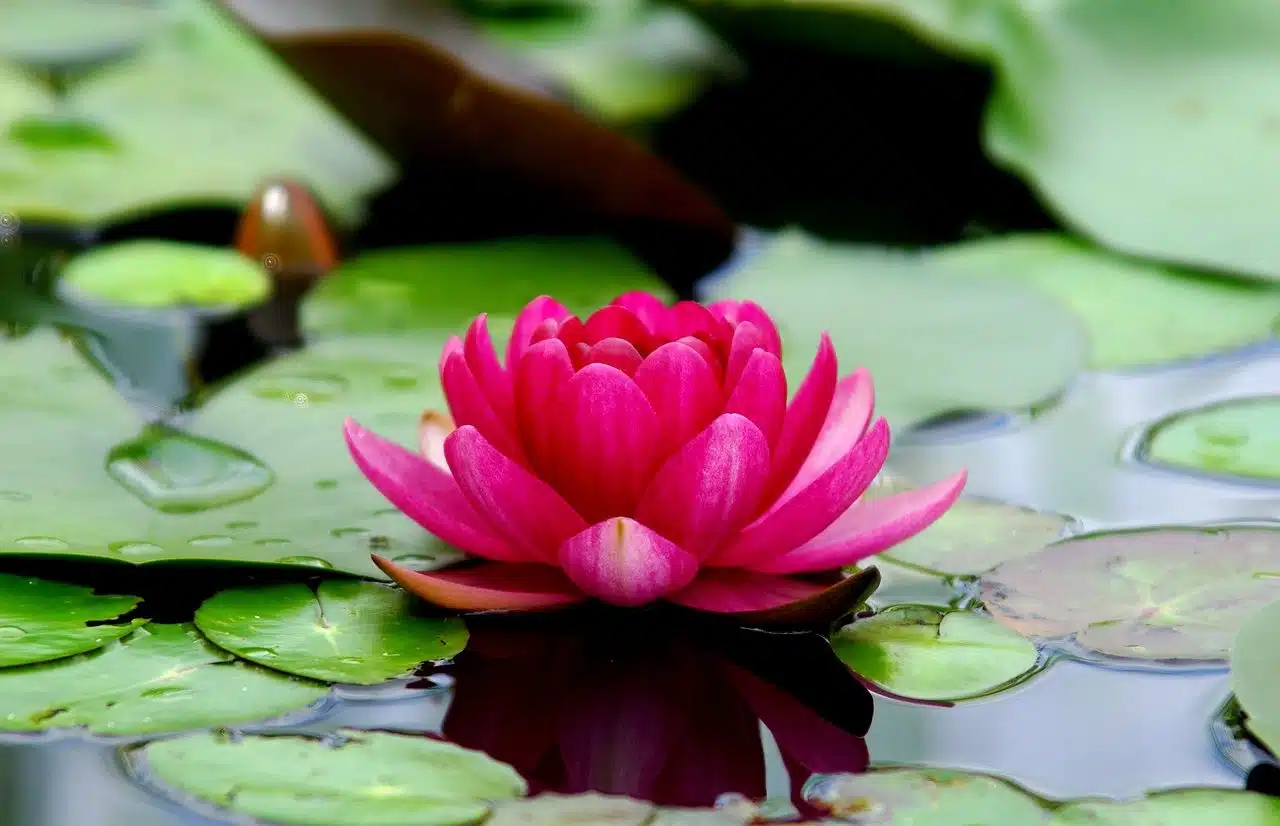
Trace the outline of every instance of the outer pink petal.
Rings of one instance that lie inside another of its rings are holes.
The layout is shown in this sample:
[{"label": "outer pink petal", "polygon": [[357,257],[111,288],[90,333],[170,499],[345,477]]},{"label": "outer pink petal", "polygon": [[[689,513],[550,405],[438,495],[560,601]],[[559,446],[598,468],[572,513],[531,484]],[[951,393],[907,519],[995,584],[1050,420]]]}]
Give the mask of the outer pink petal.
[{"label": "outer pink petal", "polygon": [[447,473],[451,473],[448,467],[444,452],[444,440],[456,429],[453,421],[447,414],[432,410],[426,410],[421,416],[419,428],[420,454],[429,462]]},{"label": "outer pink petal", "polygon": [[552,475],[557,464],[554,440],[555,422],[562,414],[559,397],[573,375],[574,369],[565,344],[556,338],[535,343],[525,351],[517,364],[514,372],[515,400],[520,437],[531,459],[532,466],[543,476]]},{"label": "outer pink petal", "polygon": [[735,326],[745,322],[755,325],[764,334],[765,348],[781,359],[782,353],[781,338],[771,317],[757,304],[751,301],[722,300],[708,305],[711,311]]},{"label": "outer pink petal", "polygon": [[469,327],[464,342],[464,354],[467,364],[493,410],[511,432],[515,432],[515,423],[511,377],[498,360],[487,325],[487,314],[480,314]]},{"label": "outer pink petal", "polygon": [[769,450],[765,437],[750,419],[737,414],[726,414],[717,418],[700,434],[669,459],[657,473],[637,508],[637,519],[700,559],[705,558],[753,517],[768,474]]},{"label": "outer pink petal", "polygon": [[628,607],[643,605],[686,587],[698,573],[698,562],[691,554],[638,522],[624,517],[617,517],[593,525],[560,546],[559,562],[570,580],[585,592],[611,604]]},{"label": "outer pink petal", "polygon": [[742,373],[755,350],[763,348],[764,339],[758,328],[751,323],[739,324],[734,330],[727,358],[724,382],[726,393],[732,393]]},{"label": "outer pink petal", "polygon": [[881,418],[843,457],[791,498],[772,508],[745,529],[719,552],[707,560],[708,565],[757,569],[782,554],[807,542],[832,524],[863,492],[881,468],[889,451],[889,427]]},{"label": "outer pink petal", "polygon": [[717,383],[722,383],[724,365],[712,346],[703,340],[688,336],[677,339],[675,343],[682,344],[694,350],[704,359],[716,375]]},{"label": "outer pink petal", "polygon": [[615,367],[630,376],[634,376],[637,369],[643,361],[643,357],[633,344],[623,338],[606,338],[589,348],[585,359],[586,363],[602,363]]},{"label": "outer pink petal", "polygon": [[353,460],[374,487],[407,516],[443,540],[469,553],[492,560],[507,561],[518,558],[519,554],[497,535],[483,518],[476,513],[451,476],[406,448],[382,438],[348,418],[344,425],[344,435]]},{"label": "outer pink petal", "polygon": [[784,501],[808,485],[848,452],[851,446],[864,435],[874,409],[874,387],[869,372],[861,367],[837,383],[832,402],[814,446],[778,501]]},{"label": "outer pink petal", "polygon": [[773,501],[784,491],[795,476],[812,450],[822,428],[833,401],[838,375],[837,357],[829,336],[823,331],[811,369],[786,410],[780,434],[772,452],[771,478],[764,497],[766,501]]},{"label": "outer pink petal", "polygon": [[593,313],[587,320],[584,327],[585,343],[592,345],[596,344],[607,338],[620,338],[631,342],[642,352],[648,352],[654,345],[651,334],[645,324],[629,310],[620,306],[608,305]]},{"label": "outer pink petal", "polygon": [[576,589],[559,569],[543,565],[521,564],[491,564],[429,572],[418,572],[399,566],[380,556],[372,555],[373,562],[394,581],[407,591],[436,606],[457,611],[489,611],[498,610],[528,612],[556,609],[584,601],[587,597]]},{"label": "outer pink petal", "polygon": [[548,296],[544,295],[534,299],[525,306],[517,316],[507,348],[506,366],[509,371],[516,365],[525,351],[529,347],[535,329],[545,321],[563,322],[572,315],[562,304]]},{"label": "outer pink petal", "polygon": [[856,502],[824,531],[805,544],[777,558],[755,566],[758,571],[781,574],[829,570],[845,567],[888,548],[922,531],[943,515],[959,496],[968,476],[963,470],[932,485],[877,499],[866,499]]},{"label": "outer pink petal", "polygon": [[659,334],[663,331],[668,310],[666,303],[659,298],[649,293],[641,291],[633,291],[620,295],[612,301],[611,305],[622,307],[634,314],[647,328],[651,333]]},{"label": "outer pink petal", "polygon": [[525,561],[554,564],[556,551],[565,540],[586,528],[587,524],[551,487],[496,449],[473,426],[462,426],[446,439],[445,452],[458,486],[478,513],[490,522],[498,534],[506,539],[509,547],[522,549]]},{"label": "outer pink petal", "polygon": [[576,373],[564,388],[554,422],[556,459],[554,486],[591,523],[612,516],[632,514],[658,463],[659,419],[637,383],[617,369],[603,364],[591,364]]},{"label": "outer pink petal", "polygon": [[523,463],[527,461],[525,453],[514,431],[496,414],[461,351],[453,349],[444,358],[441,368],[441,380],[452,417],[458,426],[471,425],[480,430],[488,440],[510,457]]},{"label": "outer pink petal", "polygon": [[748,571],[704,568],[690,586],[667,597],[668,601],[701,611],[733,614],[766,611],[811,597],[824,591],[827,586],[815,582]]},{"label": "outer pink petal", "polygon": [[644,393],[657,416],[660,429],[658,452],[661,459],[669,456],[709,425],[721,411],[723,404],[720,385],[713,370],[696,351],[677,341],[660,347],[646,358],[634,375],[635,382]]},{"label": "outer pink petal", "polygon": [[726,412],[739,413],[754,421],[771,445],[776,444],[785,417],[787,392],[785,373],[777,357],[762,349],[756,349],[752,354],[724,408]]}]

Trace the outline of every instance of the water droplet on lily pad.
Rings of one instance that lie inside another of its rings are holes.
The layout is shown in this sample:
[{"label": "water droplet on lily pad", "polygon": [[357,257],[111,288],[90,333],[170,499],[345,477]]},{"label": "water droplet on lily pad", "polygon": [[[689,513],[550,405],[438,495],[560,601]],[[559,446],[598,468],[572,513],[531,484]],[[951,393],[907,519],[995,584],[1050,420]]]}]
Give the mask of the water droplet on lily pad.
[{"label": "water droplet on lily pad", "polygon": [[337,480],[327,479],[316,480],[315,485],[316,489],[327,490],[335,489],[338,485]]},{"label": "water droplet on lily pad", "polygon": [[0,642],[16,641],[26,636],[26,631],[20,627],[14,626],[0,626]]},{"label": "water droplet on lily pad", "polygon": [[143,556],[163,553],[164,549],[157,545],[151,543],[128,541],[124,542],[112,543],[109,547],[110,550],[116,553],[127,556]]},{"label": "water droplet on lily pad", "polygon": [[70,547],[66,541],[54,537],[44,536],[31,536],[16,539],[14,544],[23,548],[35,550],[64,550]]},{"label": "water droplet on lily pad", "polygon": [[28,494],[14,490],[0,490],[0,502],[10,502],[15,503],[29,501],[32,497]]},{"label": "water droplet on lily pad", "polygon": [[216,441],[189,435],[164,427],[151,427],[135,440],[118,445],[108,453],[106,468],[108,474],[148,506],[165,513],[192,513],[225,506],[251,499],[266,490],[275,481],[273,472],[248,452]]},{"label": "water droplet on lily pad", "polygon": [[263,377],[253,385],[252,391],[255,396],[265,399],[284,401],[298,405],[301,399],[306,405],[329,400],[345,392],[348,386],[347,380],[338,375],[322,373],[291,373]]},{"label": "water droplet on lily pad", "polygon": [[429,570],[437,567],[437,561],[435,557],[418,554],[408,554],[394,557],[392,561],[406,568],[417,570]]},{"label": "water droplet on lily pad", "polygon": [[261,539],[255,540],[253,544],[259,546],[282,546],[291,544],[290,540],[283,538],[265,538]]},{"label": "water droplet on lily pad", "polygon": [[234,540],[230,537],[222,535],[204,535],[190,539],[189,544],[196,547],[224,547],[232,544]]},{"label": "water droplet on lily pad", "polygon": [[283,564],[298,565],[317,568],[330,569],[334,566],[328,561],[317,557],[307,556],[287,556],[275,560],[276,563]]},{"label": "water droplet on lily pad", "polygon": [[369,533],[368,528],[356,527],[343,527],[341,528],[336,528],[331,531],[331,535],[336,538],[341,538],[351,536],[357,536]]}]

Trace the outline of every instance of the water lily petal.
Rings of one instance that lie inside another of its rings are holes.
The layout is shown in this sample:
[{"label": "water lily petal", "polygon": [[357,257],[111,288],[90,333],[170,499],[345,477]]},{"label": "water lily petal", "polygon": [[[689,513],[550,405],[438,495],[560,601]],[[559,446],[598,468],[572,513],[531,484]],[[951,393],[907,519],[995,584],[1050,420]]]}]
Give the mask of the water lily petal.
[{"label": "water lily petal", "polygon": [[594,345],[607,338],[620,338],[633,343],[640,352],[648,353],[654,345],[652,336],[645,324],[629,310],[621,306],[607,305],[594,313],[585,321],[584,334],[584,342],[590,345]]},{"label": "water lily petal", "polygon": [[498,536],[484,519],[476,513],[451,476],[417,454],[362,427],[349,417],[344,424],[344,437],[354,461],[364,475],[378,491],[407,516],[443,540],[469,553],[491,560],[506,561],[518,559],[519,553]]},{"label": "water lily petal", "polygon": [[669,309],[667,315],[667,325],[663,336],[668,340],[674,340],[684,337],[692,337],[705,341],[723,354],[727,353],[733,336],[733,327],[716,315],[703,305],[693,301],[680,301]]},{"label": "water lily petal", "polygon": [[864,499],[856,502],[825,530],[803,545],[781,556],[755,566],[757,570],[780,574],[828,570],[845,567],[888,548],[922,531],[944,514],[960,495],[967,478],[963,470],[943,480],[928,486],[877,499]]},{"label": "water lily petal", "polygon": [[828,527],[856,501],[882,467],[889,450],[889,427],[883,419],[879,419],[859,441],[828,469],[792,497],[773,507],[746,528],[726,546],[707,560],[705,564],[726,567],[755,568],[807,542]]},{"label": "water lily petal", "polygon": [[518,313],[507,347],[506,363],[507,370],[512,370],[526,350],[533,342],[534,331],[547,320],[555,322],[553,330],[558,329],[559,323],[570,317],[571,313],[559,302],[548,296],[543,295],[533,299]]},{"label": "water lily petal", "polygon": [[766,500],[774,500],[783,492],[794,478],[810,453],[821,431],[834,397],[838,375],[837,357],[829,335],[823,331],[811,368],[786,410],[781,431],[771,454],[772,460],[771,477],[764,496]]},{"label": "water lily petal", "polygon": [[555,567],[532,564],[486,564],[428,572],[417,572],[398,565],[378,555],[372,555],[373,562],[394,581],[408,592],[438,607],[460,611],[491,611],[498,610],[528,612],[557,609],[585,601],[586,597]]},{"label": "water lily petal", "polygon": [[700,559],[705,558],[755,515],[756,507],[768,476],[769,450],[765,437],[753,422],[739,414],[726,414],[717,418],[701,433],[672,456],[658,471],[637,508],[637,519]]},{"label": "water lily petal", "polygon": [[554,441],[554,424],[561,414],[559,396],[573,375],[574,369],[566,346],[562,341],[553,338],[535,343],[526,350],[515,367],[514,376],[515,402],[520,436],[535,469],[545,477],[554,475],[557,457]]},{"label": "water lily petal", "polygon": [[480,430],[488,440],[510,457],[522,463],[527,463],[526,455],[514,431],[497,415],[467,363],[460,344],[451,348],[443,360],[440,369],[442,386],[452,417],[458,426],[471,425]]},{"label": "water lily petal", "polygon": [[633,376],[644,359],[633,344],[624,339],[611,337],[603,339],[588,349],[585,359],[585,363],[602,363],[615,367],[629,376]]},{"label": "water lily petal", "polygon": [[445,441],[445,453],[458,485],[475,510],[490,523],[498,534],[507,540],[508,546],[522,550],[524,561],[554,564],[557,549],[563,542],[586,528],[587,524],[549,485],[500,452],[473,426],[462,426]]},{"label": "water lily petal", "polygon": [[589,523],[614,515],[632,514],[656,467],[660,420],[637,383],[613,366],[592,364],[575,373],[559,395],[559,408],[548,412],[554,419],[554,448],[557,454],[551,480],[554,486]]},{"label": "water lily petal", "polygon": [[559,562],[569,579],[584,592],[610,604],[627,607],[643,605],[686,587],[698,573],[698,562],[691,554],[638,522],[624,517],[616,517],[595,524],[565,542],[559,549]]},{"label": "water lily petal", "polygon": [[680,337],[675,342],[689,347],[694,350],[705,360],[716,376],[717,384],[722,380],[724,366],[720,358],[712,347],[704,341],[690,336]]},{"label": "water lily petal", "polygon": [[723,300],[707,305],[711,311],[734,326],[744,323],[751,323],[760,330],[764,337],[764,348],[781,359],[782,353],[782,344],[780,335],[772,319],[766,311],[753,301]]},{"label": "water lily petal", "polygon": [[872,567],[851,576],[824,583],[812,580],[730,569],[702,569],[694,582],[688,588],[667,597],[667,601],[703,612],[724,615],[738,625],[746,626],[826,629],[830,624],[847,615],[863,603],[880,581],[879,571]]},{"label": "water lily petal", "polygon": [[782,502],[810,484],[844,455],[865,433],[874,409],[874,389],[870,373],[862,367],[838,381],[829,410],[813,447],[796,474],[777,501]]},{"label": "water lily petal", "polygon": [[464,341],[464,355],[468,366],[493,410],[511,432],[515,433],[515,423],[511,377],[498,360],[487,325],[487,314],[481,314],[473,320],[467,331]]},{"label": "water lily petal", "polygon": [[739,413],[750,419],[758,426],[770,445],[775,444],[781,431],[786,411],[787,388],[785,374],[781,363],[777,357],[762,349],[756,349],[752,353],[733,391],[725,405],[725,412]]},{"label": "water lily petal", "polygon": [[427,409],[421,416],[419,430],[420,454],[429,462],[447,473],[451,473],[444,452],[444,441],[455,429],[455,425],[449,414]]},{"label": "water lily petal", "polygon": [[609,304],[627,309],[639,319],[652,334],[659,334],[663,332],[668,310],[666,303],[656,296],[643,291],[631,291],[618,296]]},{"label": "water lily petal", "polygon": [[650,354],[636,371],[634,378],[658,417],[660,434],[658,450],[661,458],[669,456],[709,425],[720,412],[723,404],[720,385],[715,374],[705,359],[693,349],[679,342],[673,342],[660,347]]},{"label": "water lily petal", "polygon": [[763,349],[764,338],[758,328],[749,323],[739,324],[734,330],[728,352],[724,384],[726,395],[731,394],[735,388],[744,369],[756,349]]}]

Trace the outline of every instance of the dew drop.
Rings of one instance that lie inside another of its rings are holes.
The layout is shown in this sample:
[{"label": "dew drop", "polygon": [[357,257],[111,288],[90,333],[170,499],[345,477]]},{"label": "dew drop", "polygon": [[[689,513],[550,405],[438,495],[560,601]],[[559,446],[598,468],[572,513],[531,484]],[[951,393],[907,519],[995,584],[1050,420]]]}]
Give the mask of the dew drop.
[{"label": "dew drop", "polygon": [[418,387],[421,379],[419,371],[411,367],[394,367],[382,376],[382,383],[385,388],[393,390],[411,390]]},{"label": "dew drop", "polygon": [[338,658],[338,662],[348,665],[360,666],[366,664],[364,659],[353,657]]},{"label": "dew drop", "polygon": [[54,537],[44,536],[30,536],[16,539],[15,544],[23,548],[35,550],[64,550],[70,547],[68,543],[63,540]]},{"label": "dew drop", "polygon": [[1197,426],[1194,431],[1200,439],[1213,445],[1225,447],[1235,447],[1243,444],[1248,441],[1248,432],[1241,428],[1231,427],[1221,424],[1204,423]]},{"label": "dew drop", "polygon": [[252,386],[253,394],[264,399],[283,401],[302,406],[330,400],[346,391],[348,382],[340,376],[326,373],[297,373],[265,377]]},{"label": "dew drop", "polygon": [[258,526],[258,523],[253,521],[242,521],[234,521],[226,523],[226,528],[229,530],[246,530],[254,528]]},{"label": "dew drop", "polygon": [[239,653],[246,658],[269,659],[276,657],[277,653],[273,649],[257,647],[242,648]]},{"label": "dew drop", "polygon": [[275,560],[276,563],[281,564],[297,565],[318,568],[329,569],[334,568],[332,564],[324,559],[308,556],[287,556]]},{"label": "dew drop", "polygon": [[337,480],[329,479],[323,479],[321,480],[317,480],[314,484],[317,489],[326,490],[332,490],[338,486]]},{"label": "dew drop", "polygon": [[15,490],[0,490],[0,502],[10,502],[15,503],[29,501],[31,496],[23,492]]},{"label": "dew drop", "polygon": [[150,699],[164,697],[171,697],[175,695],[187,694],[189,689],[179,686],[163,686],[142,691],[139,696]]},{"label": "dew drop", "polygon": [[256,497],[274,482],[274,473],[249,453],[219,442],[189,435],[164,427],[151,427],[135,440],[118,445],[108,454],[106,468],[108,475],[153,509],[167,513],[191,513],[222,507]]},{"label": "dew drop", "polygon": [[281,546],[291,544],[290,540],[283,538],[265,538],[261,539],[255,540],[253,544],[259,546]]},{"label": "dew drop", "polygon": [[393,557],[393,562],[407,568],[415,570],[430,570],[436,566],[436,559],[430,556],[418,554],[409,554]]},{"label": "dew drop", "polygon": [[154,544],[143,542],[126,541],[122,542],[110,543],[109,548],[112,552],[127,556],[139,556],[159,554],[164,552],[163,548]]},{"label": "dew drop", "polygon": [[234,540],[231,537],[223,535],[201,535],[193,538],[189,540],[189,544],[196,547],[223,547],[232,544]]},{"label": "dew drop", "polygon": [[14,626],[0,626],[0,642],[5,642],[18,640],[26,636],[26,631],[20,627]]},{"label": "dew drop", "polygon": [[341,538],[351,536],[357,536],[369,533],[368,529],[360,527],[343,527],[330,530],[331,535],[336,538]]}]

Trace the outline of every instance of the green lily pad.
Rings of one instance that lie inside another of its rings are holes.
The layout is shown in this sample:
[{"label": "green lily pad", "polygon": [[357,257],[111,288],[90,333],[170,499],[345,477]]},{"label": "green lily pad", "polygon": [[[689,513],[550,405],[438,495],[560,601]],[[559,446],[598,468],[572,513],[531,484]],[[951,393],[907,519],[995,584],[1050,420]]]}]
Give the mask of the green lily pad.
[{"label": "green lily pad", "polygon": [[572,795],[545,793],[533,797],[502,802],[494,806],[492,816],[485,821],[485,826],[561,826],[569,823],[590,826],[651,826],[655,811],[654,804],[627,797],[591,793]]},{"label": "green lily pad", "polygon": [[811,363],[821,330],[829,331],[846,373],[858,364],[869,368],[876,382],[877,409],[893,426],[902,427],[953,411],[1026,409],[1059,393],[1083,364],[1085,342],[1072,313],[1030,287],[959,277],[921,257],[897,254],[876,248],[823,242],[795,230],[780,233],[765,250],[710,287],[718,296],[755,300],[772,314],[784,339],[784,363],[796,383]]},{"label": "green lily pad", "polygon": [[[985,573],[1001,563],[1038,551],[1061,536],[1074,521],[1068,517],[974,497],[961,497],[940,519],[920,533],[871,558],[872,564],[885,561],[913,567],[947,577],[970,576]],[[911,489],[916,486],[898,480],[874,484],[864,496],[875,499]]]},{"label": "green lily pad", "polygon": [[[93,650],[129,633],[145,620],[114,624],[104,624],[129,612],[141,601],[138,597],[122,595],[101,595],[86,587],[35,578],[0,574],[0,668],[44,662]],[[104,622],[97,625],[86,625],[91,621]]]},{"label": "green lily pad", "polygon": [[208,644],[191,625],[150,624],[94,652],[67,659],[0,671],[0,731],[29,731],[82,726],[95,733],[117,735],[149,734],[215,726],[230,726],[257,722],[304,709],[327,695],[325,685],[285,676],[240,661]]},{"label": "green lily pad", "polygon": [[1087,535],[1061,541],[1037,553],[1003,564],[982,578],[981,599],[999,622],[1025,636],[1042,639],[1069,639],[1085,650],[1121,657],[1155,660],[1216,661],[1226,660],[1234,636],[1254,610],[1280,597],[1280,530],[1257,527],[1234,527],[1213,529],[1158,528]]},{"label": "green lily pad", "polygon": [[[197,204],[240,206],[267,177],[291,177],[311,186],[342,224],[358,219],[363,198],[391,180],[391,165],[261,46],[214,9],[210,0],[172,0],[165,24],[148,36],[139,53],[74,85],[68,104],[77,115],[97,125],[117,148],[104,153],[98,145],[47,147],[26,145],[12,139],[0,140],[0,210],[30,219],[98,224],[157,208]],[[0,87],[27,87],[0,90],[0,101],[40,98],[37,107],[0,108],[0,134],[21,118],[48,113],[51,104],[32,79],[0,75]],[[82,13],[70,7],[65,15],[69,20]]]},{"label": "green lily pad", "polygon": [[164,23],[164,9],[161,4],[144,2],[85,2],[81,0],[7,0],[0,12],[0,58],[38,66],[75,64],[81,60],[120,51],[141,43],[150,32]]},{"label": "green lily pad", "polygon": [[932,256],[938,264],[956,272],[1023,282],[1049,293],[1076,312],[1089,330],[1091,366],[1098,369],[1126,368],[1195,357],[1236,348],[1270,337],[1280,317],[1280,288],[1273,284],[1226,279],[1119,257],[1064,236],[1044,234],[994,238],[941,248]]},{"label": "green lily pad", "polygon": [[341,743],[296,736],[247,736],[234,740],[210,732],[149,743],[140,750],[147,770],[176,789],[238,814],[296,826],[447,826],[477,823],[489,813],[491,801],[517,798],[528,792],[524,780],[509,766],[476,751],[425,736],[341,729]]},{"label": "green lily pad", "polygon": [[371,685],[408,674],[423,661],[450,659],[462,650],[467,640],[467,630],[460,619],[426,619],[410,615],[413,599],[405,592],[379,584],[347,580],[326,580],[313,588],[297,583],[238,588],[223,591],[206,600],[196,612],[195,623],[211,642],[245,659],[291,674],[332,682]]},{"label": "green lily pad", "polygon": [[736,73],[738,68],[735,56],[692,17],[679,9],[652,5],[638,0],[615,0],[610,3],[580,5],[575,14],[549,10],[547,14],[479,18],[482,30],[520,53],[562,81],[590,110],[607,121],[622,123],[649,122],[671,114],[689,104],[712,79]]},{"label": "green lily pad", "polygon": [[1237,701],[1246,714],[1245,726],[1274,753],[1280,753],[1280,694],[1276,691],[1280,683],[1280,600],[1264,607],[1245,622],[1235,638],[1230,657],[1232,687]]},{"label": "green lily pad", "polygon": [[226,308],[251,306],[266,299],[272,290],[270,279],[261,267],[235,250],[163,241],[133,241],[98,248],[73,258],[62,274],[63,283],[87,297],[121,305],[140,307],[188,306]]},{"label": "green lily pad", "polygon": [[143,428],[121,398],[62,341],[46,330],[6,343],[0,366],[0,422],[7,432],[41,436],[15,442],[6,452],[0,486],[15,496],[0,499],[0,556],[88,556],[136,564],[167,561],[312,567],[383,578],[368,558],[371,550],[422,570],[452,563],[460,556],[393,508],[361,475],[342,440],[342,424],[347,415],[405,445],[417,446],[419,417],[425,408],[445,409],[437,372],[438,353],[449,335],[461,333],[474,314],[488,311],[495,339],[501,342],[520,307],[542,292],[551,292],[579,312],[595,308],[628,289],[666,290],[617,245],[589,239],[515,241],[393,250],[351,260],[314,292],[302,314],[314,345],[237,378],[199,410],[187,430]]},{"label": "green lily pad", "polygon": [[844,815],[887,826],[955,826],[959,824],[981,824],[985,826],[1032,826],[1049,822],[1049,812],[1039,801],[1012,783],[989,776],[942,769],[893,768],[872,770],[863,774],[817,775],[803,788],[806,800],[839,816]]},{"label": "green lily pad", "polygon": [[1183,470],[1280,482],[1280,397],[1261,397],[1235,400],[1175,415],[1155,424],[1143,438],[1137,451],[1138,458],[1153,463]]},{"label": "green lily pad", "polygon": [[1086,800],[1068,803],[1056,811],[1051,823],[1055,826],[1199,826],[1210,823],[1229,823],[1235,826],[1280,826],[1280,799],[1253,792],[1228,789],[1179,789],[1155,794],[1133,801]]},{"label": "green lily pad", "polygon": [[1033,644],[987,617],[967,611],[946,611],[922,605],[898,605],[844,627],[831,640],[837,655],[859,675],[896,694],[919,700],[957,700],[984,695],[1007,685],[1035,669],[1039,654]]}]

